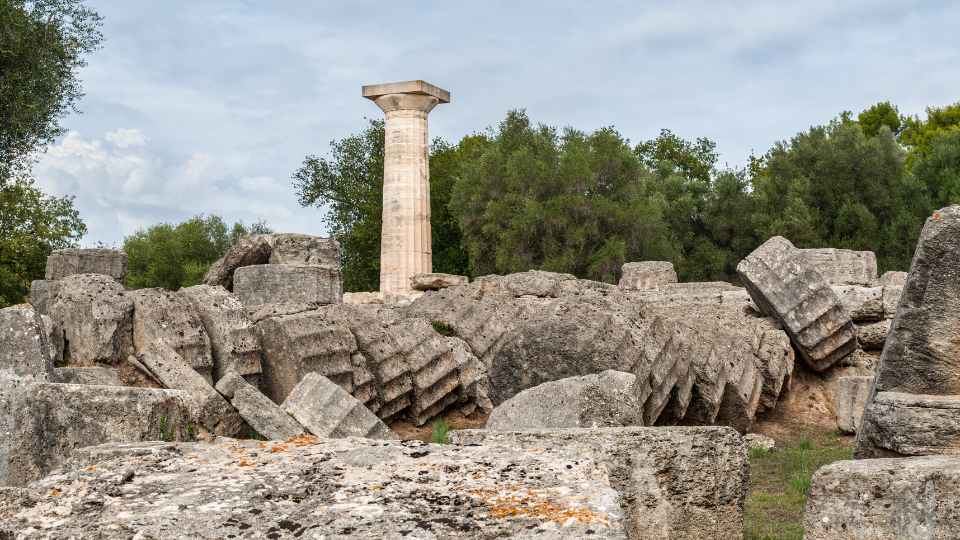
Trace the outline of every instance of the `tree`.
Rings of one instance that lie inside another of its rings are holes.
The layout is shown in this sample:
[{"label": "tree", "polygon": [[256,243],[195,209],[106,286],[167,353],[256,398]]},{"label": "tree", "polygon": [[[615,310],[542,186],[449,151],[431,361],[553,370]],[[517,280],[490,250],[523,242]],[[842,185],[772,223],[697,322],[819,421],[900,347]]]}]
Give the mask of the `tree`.
[{"label": "tree", "polygon": [[130,288],[160,287],[173,290],[201,283],[210,265],[222,256],[237,239],[251,233],[266,233],[271,231],[261,220],[248,229],[242,222],[235,223],[229,231],[220,217],[212,215],[207,217],[197,216],[179,224],[160,223],[125,238],[123,247],[128,256],[128,265],[126,285]]},{"label": "tree", "polygon": [[49,197],[34,186],[33,181],[25,176],[18,176],[0,184],[0,307],[22,302],[29,291],[30,281],[44,277],[47,256],[54,250],[72,247],[86,233],[86,228],[73,205],[72,197]]},{"label": "tree", "polygon": [[69,112],[77,110],[75,105],[82,95],[81,83],[77,77],[79,69],[86,64],[84,56],[98,48],[102,40],[100,15],[84,6],[82,0],[1,0],[0,5],[0,179],[9,178],[15,171],[26,171],[35,152],[42,149],[64,131],[59,121]]},{"label": "tree", "polygon": [[878,135],[881,127],[885,126],[895,135],[899,134],[903,126],[904,121],[896,107],[889,102],[887,101],[877,103],[866,109],[859,114],[857,119],[864,133],[868,137],[873,137]]},{"label": "tree", "polygon": [[952,129],[943,131],[929,140],[925,151],[913,164],[912,171],[917,180],[924,188],[930,200],[928,211],[954,204],[960,204],[960,129]]}]

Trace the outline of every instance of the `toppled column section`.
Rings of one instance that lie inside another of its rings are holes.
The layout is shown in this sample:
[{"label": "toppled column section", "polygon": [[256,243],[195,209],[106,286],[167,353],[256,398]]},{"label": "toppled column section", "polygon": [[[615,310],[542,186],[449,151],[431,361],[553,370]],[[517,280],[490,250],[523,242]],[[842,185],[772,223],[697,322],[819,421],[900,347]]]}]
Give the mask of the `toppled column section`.
[{"label": "toppled column section", "polygon": [[467,284],[469,280],[467,276],[456,275],[440,273],[426,273],[414,275],[410,280],[412,290],[421,291],[438,290]]},{"label": "toppled column section", "polygon": [[72,248],[54,251],[47,259],[45,280],[58,280],[74,274],[99,274],[109,276],[120,283],[124,280],[127,267],[127,254],[119,250],[95,248],[91,249],[80,249]]},{"label": "toppled column section", "polygon": [[856,251],[844,249],[827,248],[800,249],[800,256],[820,274],[830,285],[854,285],[866,287],[873,287],[877,285],[878,275],[876,256],[873,251]]},{"label": "toppled column section", "polygon": [[802,253],[785,238],[776,236],[764,243],[738,265],[737,270],[753,300],[763,312],[776,318],[781,322],[807,364],[816,371],[824,371],[856,348],[856,329],[837,296],[823,277]]},{"label": "toppled column section", "polygon": [[865,405],[869,395],[874,376],[844,376],[837,379],[833,384],[833,399],[836,412],[837,425],[839,430],[845,433],[856,433],[860,427]]},{"label": "toppled column section", "polygon": [[[960,206],[952,206],[935,212],[926,222],[921,234],[912,265],[881,360],[872,401],[865,410],[862,430],[858,434],[856,457],[872,457],[942,453],[960,446],[960,434],[954,422],[960,401],[960,368],[957,361],[960,356]],[[938,434],[933,444],[909,442],[921,436],[920,430]]]},{"label": "toppled column section", "polygon": [[27,378],[38,381],[47,381],[56,382],[60,380],[54,369],[53,358],[44,322],[36,311],[27,304],[0,309],[0,377],[9,376],[20,378]]},{"label": "toppled column section", "polygon": [[229,400],[231,404],[236,408],[241,416],[256,432],[270,440],[285,440],[305,433],[302,427],[276,404],[234,372],[228,372],[217,383],[216,390]]},{"label": "toppled column section", "polygon": [[253,322],[248,316],[238,297],[219,286],[198,285],[179,290],[177,294],[187,299],[199,315],[210,341],[213,358],[213,380],[218,380],[228,372],[234,372],[253,382],[259,382],[262,369],[261,362],[262,349],[260,339]]},{"label": "toppled column section", "polygon": [[247,266],[237,269],[233,278],[233,290],[246,307],[276,303],[301,303],[334,304],[341,303],[342,289],[339,270],[316,265],[307,265],[268,264]]},{"label": "toppled column section", "polygon": [[63,354],[65,363],[69,365],[90,366],[98,363],[116,365],[122,362],[133,350],[133,302],[121,284],[106,275],[98,274],[76,274],[64,278],[57,284],[57,293],[48,307],[50,318],[63,330],[66,341]]},{"label": "toppled column section", "polygon": [[665,285],[677,283],[678,279],[672,263],[665,261],[644,261],[627,263],[622,266],[622,276],[618,285],[621,289],[630,290],[636,290],[657,289]]},{"label": "toppled column section", "polygon": [[191,303],[181,296],[162,288],[132,290],[129,294],[134,303],[133,334],[134,346],[138,352],[143,351],[151,344],[163,344],[171,348],[209,383],[213,383],[213,361],[210,342],[203,324]]},{"label": "toppled column section", "polygon": [[397,435],[392,432],[387,426],[359,401],[327,378],[315,373],[308,373],[293,390],[282,405],[282,409],[315,435],[326,438],[362,437],[377,439],[398,439]]}]

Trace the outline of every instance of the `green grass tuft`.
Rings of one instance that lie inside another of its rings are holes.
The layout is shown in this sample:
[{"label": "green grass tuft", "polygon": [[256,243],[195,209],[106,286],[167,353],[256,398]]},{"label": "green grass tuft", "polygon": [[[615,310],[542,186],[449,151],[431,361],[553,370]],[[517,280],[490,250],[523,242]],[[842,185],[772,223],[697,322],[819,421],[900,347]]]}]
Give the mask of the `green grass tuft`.
[{"label": "green grass tuft", "polygon": [[447,444],[450,427],[444,419],[437,419],[432,425],[431,443],[439,444]]},{"label": "green grass tuft", "polygon": [[453,328],[446,323],[438,320],[433,320],[431,324],[434,330],[438,333],[444,336],[449,337],[454,336],[455,332]]}]

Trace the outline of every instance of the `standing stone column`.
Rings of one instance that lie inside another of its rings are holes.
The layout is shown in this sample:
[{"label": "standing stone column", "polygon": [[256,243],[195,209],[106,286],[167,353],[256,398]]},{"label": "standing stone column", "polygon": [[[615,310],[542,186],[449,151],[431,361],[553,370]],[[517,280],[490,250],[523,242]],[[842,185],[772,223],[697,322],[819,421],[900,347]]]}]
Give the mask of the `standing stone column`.
[{"label": "standing stone column", "polygon": [[432,272],[432,259],[430,213],[428,114],[439,103],[449,103],[450,95],[447,91],[420,80],[364,86],[362,90],[363,96],[375,102],[385,113],[385,143],[380,288],[381,293],[405,294],[412,292],[410,280],[414,275]]}]

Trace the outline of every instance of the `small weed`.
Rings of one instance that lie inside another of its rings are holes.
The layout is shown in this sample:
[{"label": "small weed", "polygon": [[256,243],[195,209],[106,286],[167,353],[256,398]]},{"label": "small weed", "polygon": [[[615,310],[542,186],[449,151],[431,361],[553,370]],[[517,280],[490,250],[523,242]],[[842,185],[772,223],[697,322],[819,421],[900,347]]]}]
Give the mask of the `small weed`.
[{"label": "small weed", "polygon": [[251,427],[249,426],[247,439],[262,441],[268,441],[268,439]]},{"label": "small weed", "polygon": [[438,333],[444,336],[450,337],[455,335],[455,332],[453,328],[445,322],[437,320],[433,320],[431,324],[434,330]]},{"label": "small weed", "polygon": [[161,440],[165,442],[170,442],[175,441],[174,430],[173,426],[168,424],[167,418],[164,415],[159,418],[158,426],[160,434]]},{"label": "small weed", "polygon": [[764,448],[758,447],[754,447],[749,449],[749,456],[750,460],[758,459],[762,458],[772,451]]},{"label": "small weed", "polygon": [[437,419],[432,425],[431,443],[439,444],[447,444],[450,427],[444,419]]},{"label": "small weed", "polygon": [[192,422],[188,422],[186,428],[187,435],[188,439],[192,441],[196,440],[196,428]]}]

